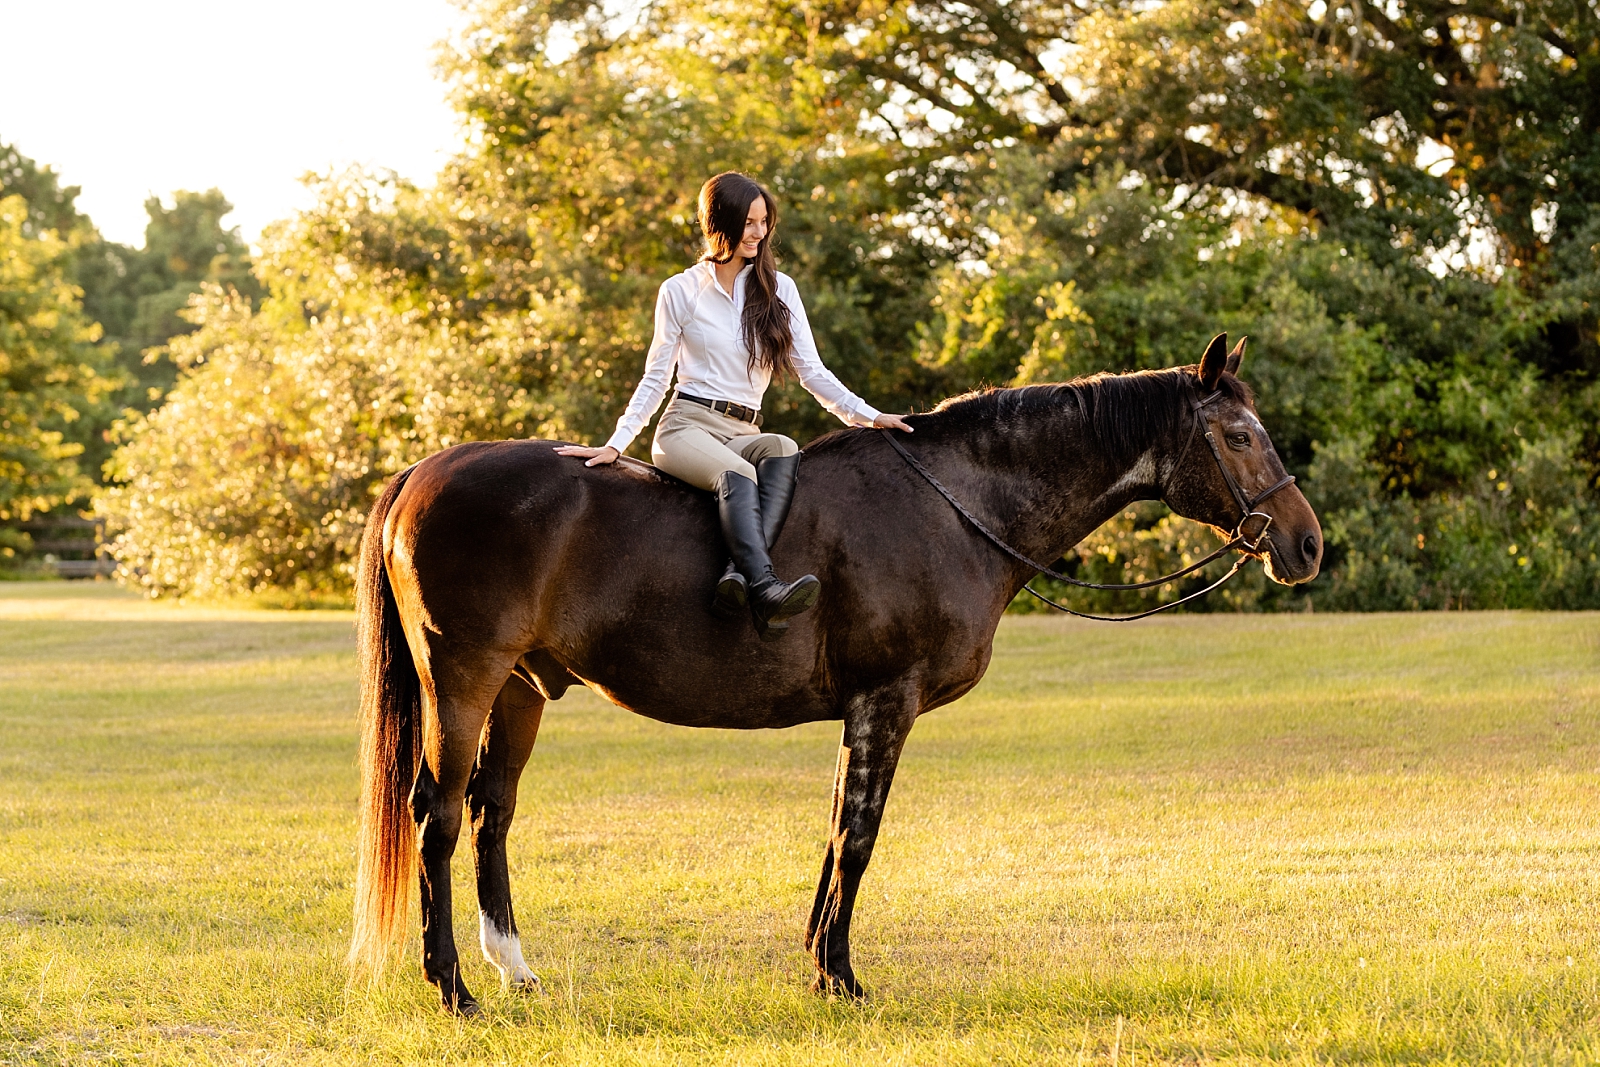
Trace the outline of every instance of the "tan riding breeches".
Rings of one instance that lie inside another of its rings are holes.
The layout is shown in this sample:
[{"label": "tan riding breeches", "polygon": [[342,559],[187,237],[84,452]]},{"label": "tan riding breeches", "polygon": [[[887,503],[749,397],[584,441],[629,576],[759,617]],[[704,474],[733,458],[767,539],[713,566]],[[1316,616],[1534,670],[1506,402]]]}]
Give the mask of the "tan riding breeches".
[{"label": "tan riding breeches", "polygon": [[757,481],[756,464],[767,458],[792,456],[799,450],[797,444],[787,436],[761,432],[752,424],[713,411],[703,406],[674,397],[663,412],[652,445],[652,458],[656,466],[670,474],[702,489],[711,490],[716,476],[725,471],[739,473],[753,482]]}]

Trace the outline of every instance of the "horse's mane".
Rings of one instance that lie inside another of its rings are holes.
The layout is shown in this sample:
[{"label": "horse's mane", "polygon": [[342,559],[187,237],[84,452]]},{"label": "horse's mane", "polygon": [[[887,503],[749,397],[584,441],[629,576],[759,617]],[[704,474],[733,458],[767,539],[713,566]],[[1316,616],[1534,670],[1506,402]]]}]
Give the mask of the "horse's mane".
[{"label": "horse's mane", "polygon": [[[1010,422],[1072,415],[1082,419],[1117,461],[1134,462],[1152,439],[1175,430],[1183,420],[1196,370],[1193,366],[1118,373],[1102,372],[1065,382],[1002,388],[984,388],[946,399],[929,412],[908,418],[919,433],[931,431],[938,437],[965,437],[992,432]],[[1253,405],[1255,395],[1247,384],[1230,374],[1222,375],[1218,388],[1232,398]],[[855,432],[841,429],[807,445],[808,453],[834,438]]]}]

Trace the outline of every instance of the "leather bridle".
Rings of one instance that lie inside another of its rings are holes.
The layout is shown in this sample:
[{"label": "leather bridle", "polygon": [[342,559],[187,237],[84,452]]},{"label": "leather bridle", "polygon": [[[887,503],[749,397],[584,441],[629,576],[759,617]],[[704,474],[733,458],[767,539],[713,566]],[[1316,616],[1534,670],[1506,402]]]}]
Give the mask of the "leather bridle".
[{"label": "leather bridle", "polygon": [[[1241,513],[1241,518],[1235,529],[1234,540],[1251,553],[1259,553],[1261,544],[1273,522],[1272,516],[1256,510],[1260,504],[1278,492],[1296,482],[1295,476],[1287,474],[1271,486],[1252,497],[1247,497],[1224,461],[1215,433],[1205,419],[1204,409],[1224,394],[1219,388],[1203,398],[1197,398],[1191,407],[1192,415],[1189,436],[1173,472],[1180,468],[1199,425],[1206,421],[1205,439],[1221,474]],[[1261,529],[1252,542],[1244,536],[1245,524],[1254,516],[1265,520]]]},{"label": "leather bridle", "polygon": [[[1035,562],[1001,539],[955,497],[895,436],[895,430],[883,429],[879,431],[905,462],[945,498],[947,502],[991,543],[1038,573],[1081,588],[1108,591],[1134,591],[1162,586],[1192,573],[1239,547],[1246,552],[1223,577],[1195,593],[1138,614],[1126,616],[1102,616],[1079,612],[1056,602],[1026,584],[1023,589],[1052,608],[1077,617],[1095,621],[1132,622],[1171,609],[1198,598],[1221,586],[1234,576],[1251,556],[1259,555],[1274,517],[1256,509],[1267,499],[1297,481],[1293,475],[1286,474],[1272,486],[1248,498],[1225,463],[1214,433],[1206,419],[1205,409],[1225,394],[1219,389],[1202,398],[1197,396],[1192,404],[1189,435],[1173,471],[1180,470],[1200,425],[1205,424],[1204,437],[1224,480],[1242,515],[1230,539],[1215,551],[1183,569],[1155,579],[1129,584],[1106,584],[1085,582]],[[1253,540],[1244,531],[1251,517],[1265,520]]]}]

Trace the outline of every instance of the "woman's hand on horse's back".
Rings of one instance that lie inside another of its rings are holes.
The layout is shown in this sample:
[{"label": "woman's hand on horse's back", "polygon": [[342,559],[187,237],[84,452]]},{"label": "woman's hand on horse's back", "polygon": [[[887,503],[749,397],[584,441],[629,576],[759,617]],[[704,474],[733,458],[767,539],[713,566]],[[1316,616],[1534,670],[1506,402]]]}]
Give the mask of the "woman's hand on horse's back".
[{"label": "woman's hand on horse's back", "polygon": [[599,448],[573,445],[559,446],[555,451],[558,455],[582,458],[587,459],[586,466],[606,465],[615,462],[619,457],[618,450],[608,445]]},{"label": "woman's hand on horse's back", "polygon": [[887,413],[880,413],[873,422],[874,428],[890,428],[908,432],[914,432],[914,428],[904,421],[903,417],[897,414]]}]

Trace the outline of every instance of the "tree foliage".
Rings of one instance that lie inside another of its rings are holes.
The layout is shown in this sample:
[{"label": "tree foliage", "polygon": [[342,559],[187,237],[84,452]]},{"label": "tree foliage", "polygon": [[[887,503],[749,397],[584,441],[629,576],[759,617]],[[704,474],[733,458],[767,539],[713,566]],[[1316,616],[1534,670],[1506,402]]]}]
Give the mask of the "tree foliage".
[{"label": "tree foliage", "polygon": [[409,463],[466,438],[505,437],[527,397],[507,385],[495,345],[462,345],[450,328],[415,315],[303,318],[298,307],[271,300],[257,311],[235,292],[208,285],[189,310],[196,331],[173,339],[169,350],[184,373],[161,407],[124,428],[125,443],[113,460],[114,485],[101,496],[100,509],[123,533],[113,549],[124,562],[123,578],[155,594],[173,590],[213,594],[282,587],[303,595],[336,594],[346,588],[373,487]]},{"label": "tree foliage", "polygon": [[171,208],[156,196],[145,202],[149,217],[144,248],[134,248],[104,239],[76,205],[79,187],[62,185],[52,168],[39,165],[13,147],[0,143],[0,196],[18,196],[27,204],[19,232],[24,239],[43,241],[35,253],[49,259],[86,319],[96,326],[96,376],[55,394],[57,403],[74,388],[86,389],[68,404],[77,413],[69,420],[56,419],[48,432],[59,433],[80,478],[74,475],[77,496],[53,497],[59,505],[81,497],[100,476],[112,450],[107,434],[126,409],[144,412],[160,404],[176,377],[176,368],[162,348],[169,339],[195,328],[180,312],[204,283],[225,286],[253,298],[262,292],[250,269],[248,253],[237,230],[224,230],[219,221],[233,209],[219,191],[174,193]]},{"label": "tree foliage", "polygon": [[[935,299],[939,312],[924,335],[924,359],[990,382],[1060,380],[1107,367],[1136,368],[1192,359],[1219,328],[1252,337],[1245,375],[1259,390],[1259,405],[1276,445],[1321,514],[1328,535],[1327,578],[1292,593],[1254,578],[1216,597],[1220,604],[1289,606],[1310,599],[1326,607],[1580,606],[1600,599],[1600,511],[1594,490],[1600,462],[1593,428],[1600,413],[1600,386],[1569,375],[1552,377],[1517,354],[1544,314],[1519,288],[1371,262],[1357,250],[1331,240],[1307,239],[1285,226],[1258,225],[1247,239],[1229,243],[1232,226],[1173,208],[1166,193],[1113,174],[1056,194],[1018,166],[997,179],[1007,196],[984,220],[997,242],[981,265],[948,269]],[[1151,509],[1136,509],[1078,548],[1077,562],[1102,582],[1129,565],[1144,578],[1178,569],[1215,542]],[[1169,599],[1198,586],[1195,581],[1153,597]],[[1107,607],[1131,603],[1101,596],[1091,600]]]},{"label": "tree foliage", "polygon": [[236,229],[224,229],[219,221],[233,209],[218,189],[200,193],[177,190],[169,207],[160,197],[151,197],[144,203],[148,217],[144,246],[138,249],[97,238],[85,242],[76,259],[76,274],[85,294],[84,311],[100,323],[130,381],[121,402],[142,411],[159,404],[176,377],[176,366],[161,349],[172,338],[195,328],[179,314],[205,283],[233,289],[254,300],[262,292],[250,269],[248,251]]},{"label": "tree foliage", "polygon": [[81,313],[79,292],[69,279],[69,246],[53,228],[40,228],[41,217],[21,195],[0,198],[0,521],[22,519],[86,494],[89,484],[74,461],[83,446],[72,439],[75,425],[93,415],[115,380],[107,377],[105,351],[96,344],[100,330]]}]

